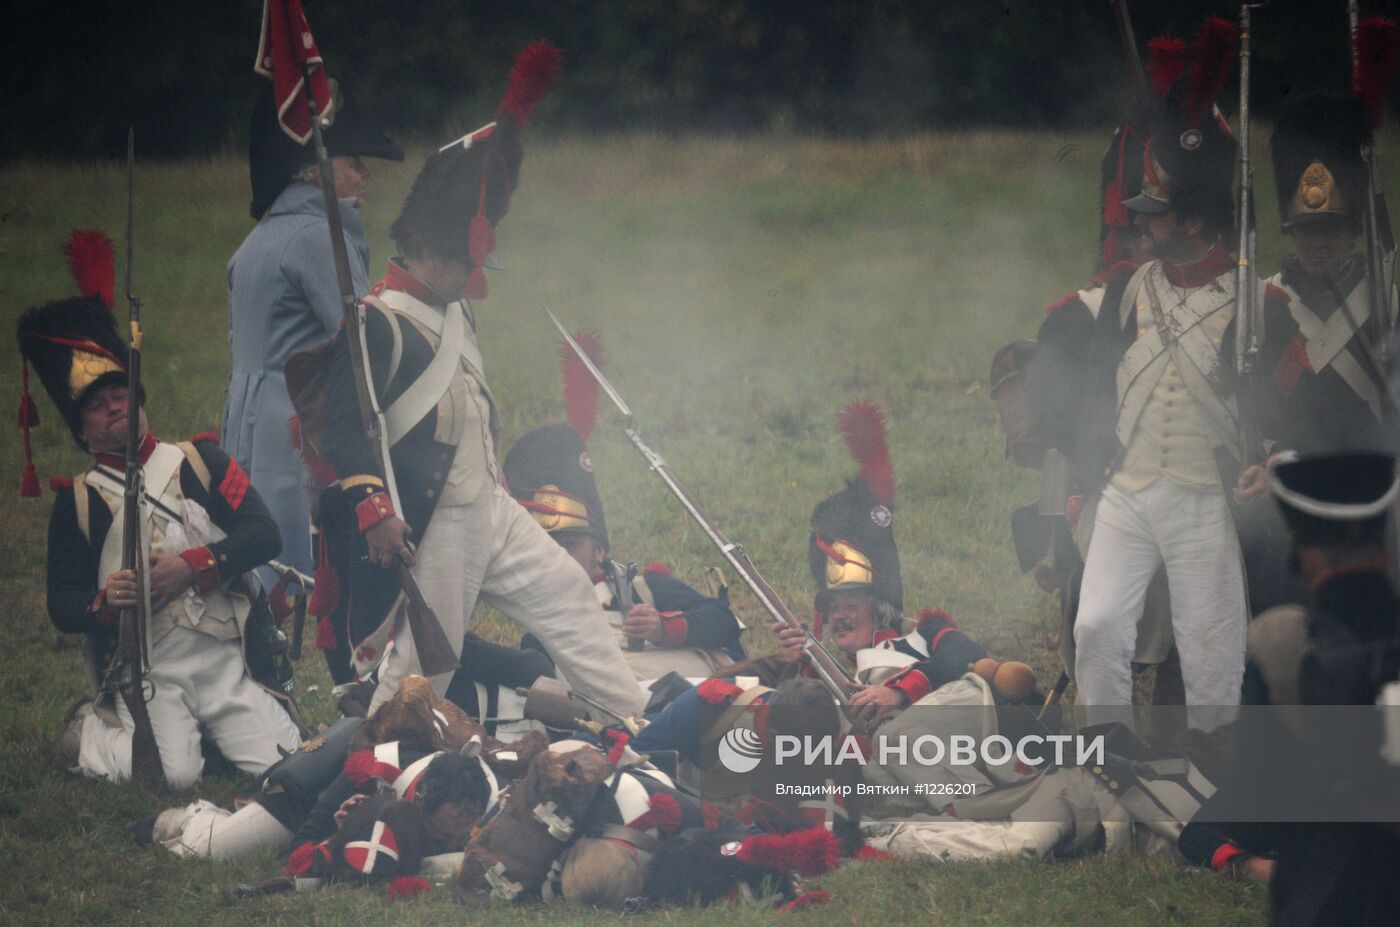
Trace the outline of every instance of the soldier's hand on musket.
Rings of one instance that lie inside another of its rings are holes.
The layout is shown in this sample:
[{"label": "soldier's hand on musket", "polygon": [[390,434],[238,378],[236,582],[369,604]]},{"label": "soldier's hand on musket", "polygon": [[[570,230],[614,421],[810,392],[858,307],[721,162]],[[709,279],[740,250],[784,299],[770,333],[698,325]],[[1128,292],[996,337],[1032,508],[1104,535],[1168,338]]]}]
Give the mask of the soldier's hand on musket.
[{"label": "soldier's hand on musket", "polygon": [[785,651],[797,651],[802,649],[807,637],[804,624],[802,629],[790,627],[785,622],[774,622],[769,629],[777,636],[781,649]]},{"label": "soldier's hand on musket", "polygon": [[152,554],[148,574],[151,597],[151,607],[153,611],[159,611],[194,584],[195,576],[193,569],[185,559],[177,555],[165,554]]},{"label": "soldier's hand on musket", "polygon": [[879,685],[858,686],[853,692],[850,701],[852,709],[852,720],[873,724],[878,722],[890,709],[901,707],[907,703],[907,696],[905,692],[894,687]]},{"label": "soldier's hand on musket", "polygon": [[137,580],[134,571],[120,570],[111,574],[108,578],[105,590],[105,600],[107,605],[113,608],[118,609],[135,607],[137,603]]},{"label": "soldier's hand on musket", "polygon": [[1267,492],[1267,470],[1264,465],[1254,464],[1242,470],[1233,493],[1237,502],[1246,503],[1263,498]]},{"label": "soldier's hand on musket", "polygon": [[622,626],[623,634],[631,640],[639,640],[659,645],[663,639],[663,625],[659,614],[653,606],[642,603],[634,606],[625,617]]},{"label": "soldier's hand on musket", "polygon": [[411,529],[407,523],[397,516],[382,519],[364,532],[369,548],[369,560],[382,568],[389,568],[393,566],[395,558],[401,559],[407,566],[414,565],[414,556],[407,543],[407,539]]}]

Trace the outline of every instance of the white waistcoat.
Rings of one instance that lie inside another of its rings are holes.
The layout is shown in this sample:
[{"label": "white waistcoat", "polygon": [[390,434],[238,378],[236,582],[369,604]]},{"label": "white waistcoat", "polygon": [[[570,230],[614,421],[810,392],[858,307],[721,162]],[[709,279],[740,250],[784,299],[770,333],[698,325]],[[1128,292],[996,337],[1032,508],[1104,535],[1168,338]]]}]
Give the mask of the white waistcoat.
[{"label": "white waistcoat", "polygon": [[1225,391],[1220,361],[1221,339],[1235,311],[1235,278],[1228,272],[1197,288],[1177,288],[1167,279],[1161,261],[1153,261],[1139,270],[1125,292],[1119,318],[1124,324],[1135,308],[1143,332],[1126,351],[1117,369],[1117,437],[1124,448],[1130,447],[1136,425],[1170,363],[1176,367],[1187,393],[1208,423],[1213,445],[1226,447],[1237,459],[1240,455],[1238,411],[1235,397]]},{"label": "white waistcoat", "polygon": [[[159,442],[142,468],[145,482],[141,524],[143,551],[173,555],[220,540],[226,536],[200,504],[184,496],[180,483],[180,470],[187,457],[179,445]],[[237,639],[252,605],[247,596],[220,588],[201,594],[191,587],[160,611],[150,615],[149,642],[153,644],[177,626],[193,629],[221,640]],[[97,490],[112,513],[112,524],[104,541],[99,562],[99,586],[122,566],[124,483],[121,474],[98,465],[84,474],[85,484]]]}]

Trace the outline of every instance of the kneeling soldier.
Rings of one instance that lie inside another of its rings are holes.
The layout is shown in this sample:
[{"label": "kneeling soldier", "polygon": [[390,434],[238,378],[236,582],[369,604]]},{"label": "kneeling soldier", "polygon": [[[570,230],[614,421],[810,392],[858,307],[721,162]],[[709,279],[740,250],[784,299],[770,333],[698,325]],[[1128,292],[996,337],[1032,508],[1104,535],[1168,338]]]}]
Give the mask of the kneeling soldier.
[{"label": "kneeling soldier", "polygon": [[[298,728],[284,706],[285,696],[255,681],[247,656],[262,666],[267,655],[243,644],[265,642],[270,614],[254,605],[255,592],[243,574],[279,553],[280,537],[274,520],[239,466],[206,434],[178,444],[159,440],[149,429],[138,399],[140,449],[146,499],[142,514],[143,536],[149,537],[149,623],[145,631],[151,665],[145,676],[149,715],[166,782],[173,788],[189,787],[202,772],[201,733],[210,737],[227,759],[249,774],[260,772],[300,742]],[[68,248],[81,284],[96,277],[108,281],[83,295],[31,308],[20,320],[17,340],[26,363],[33,367],[81,448],[95,456],[91,467],[71,480],[54,480],[56,496],[50,519],[47,562],[48,612],[59,631],[87,634],[85,652],[94,683],[114,645],[119,611],[137,605],[136,574],[121,569],[122,531],[112,529],[122,518],[128,414],[127,347],[119,337],[110,307],[111,245],[103,236],[80,232]],[[124,701],[80,702],[55,750],[55,761],[93,776],[118,781],[131,776],[134,723]],[[38,423],[27,394],[23,405],[26,428]],[[96,255],[97,270],[79,267],[83,253]],[[27,468],[26,494],[37,494],[37,482]]]}]

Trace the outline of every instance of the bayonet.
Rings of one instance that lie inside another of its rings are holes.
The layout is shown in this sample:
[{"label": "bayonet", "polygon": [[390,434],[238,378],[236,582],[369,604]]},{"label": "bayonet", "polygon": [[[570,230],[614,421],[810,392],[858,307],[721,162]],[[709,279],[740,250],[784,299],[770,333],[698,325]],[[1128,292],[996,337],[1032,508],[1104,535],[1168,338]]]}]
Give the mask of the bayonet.
[{"label": "bayonet", "polygon": [[725,536],[679,481],[665,460],[645,443],[634,425],[631,409],[554,313],[545,307],[546,312],[567,343],[627,420],[623,432],[688,513],[775,620],[804,633],[802,650],[813,670],[839,704],[848,704],[850,693],[857,685],[819,640],[803,625],[757,570],[742,547]]}]

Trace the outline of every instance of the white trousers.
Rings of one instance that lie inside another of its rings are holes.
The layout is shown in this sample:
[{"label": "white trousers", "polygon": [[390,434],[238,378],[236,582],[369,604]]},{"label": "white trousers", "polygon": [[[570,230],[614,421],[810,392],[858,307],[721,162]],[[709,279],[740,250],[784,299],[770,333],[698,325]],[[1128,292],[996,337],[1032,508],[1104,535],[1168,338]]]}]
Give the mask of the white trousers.
[{"label": "white trousers", "polygon": [[1174,637],[1179,652],[1188,706],[1238,706],[1244,666],[1247,616],[1243,567],[1237,538],[1224,493],[1191,491],[1161,477],[1144,489],[1130,495],[1108,486],[1099,505],[1085,567],[1074,634],[1076,648],[1075,677],[1082,706],[1131,706],[1133,690],[1131,663],[1148,585],[1161,563],[1166,569]]},{"label": "white trousers", "polygon": [[208,858],[223,861],[236,860],[262,850],[285,851],[293,834],[260,804],[252,801],[233,813],[204,800],[198,800],[186,807],[178,834],[160,841],[168,850],[180,857]]},{"label": "white trousers", "polygon": [[[448,640],[458,652],[478,600],[497,608],[540,640],[571,687],[622,714],[640,716],[646,697],[630,670],[583,568],[556,543],[503,487],[490,482],[470,505],[438,508],[418,548],[415,573],[427,603],[435,610]],[[394,695],[403,677],[421,671],[410,629],[401,615],[395,627],[392,646],[380,667],[380,682],[370,707],[371,712]],[[436,692],[444,695],[452,675],[442,674],[430,679]]]},{"label": "white trousers", "polygon": [[[211,737],[226,758],[244,772],[256,775],[281,758],[277,747],[292,750],[300,743],[299,731],[279,702],[247,676],[238,639],[223,641],[183,627],[176,627],[154,644],[150,651],[151,667],[145,677],[151,697],[147,705],[167,784],[174,790],[189,788],[202,773],[201,729]],[[120,781],[131,777],[133,721],[123,699],[117,698],[116,705],[121,727],[113,727],[97,715],[90,715],[83,725],[78,768],[94,777]]]}]

